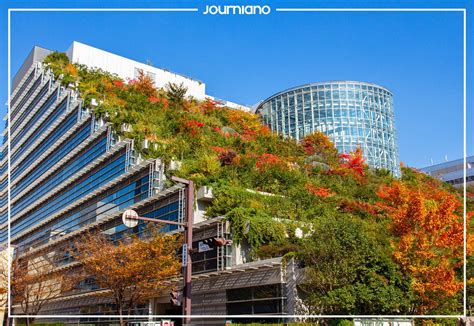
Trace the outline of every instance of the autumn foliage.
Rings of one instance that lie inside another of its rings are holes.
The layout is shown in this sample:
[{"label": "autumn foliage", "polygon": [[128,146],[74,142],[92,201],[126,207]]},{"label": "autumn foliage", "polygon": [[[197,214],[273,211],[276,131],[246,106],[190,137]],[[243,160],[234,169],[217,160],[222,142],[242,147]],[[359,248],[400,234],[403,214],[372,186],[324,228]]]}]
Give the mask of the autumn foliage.
[{"label": "autumn foliage", "polygon": [[344,153],[340,154],[340,164],[342,168],[345,168],[350,170],[361,176],[365,175],[365,169],[367,165],[366,166],[365,160],[363,156],[362,149],[358,146],[355,151],[348,153]]},{"label": "autumn foliage", "polygon": [[57,271],[51,271],[51,266],[47,259],[43,256],[25,259],[16,256],[12,258],[11,265],[10,291],[12,303],[19,306],[24,314],[30,316],[25,318],[27,326],[34,321],[36,315],[40,313],[43,308],[53,300],[69,293],[69,291],[73,290],[76,284],[79,280],[77,274],[70,271],[63,272]]},{"label": "autumn foliage", "polygon": [[263,154],[257,158],[256,164],[256,168],[259,169],[271,168],[272,167],[281,166],[284,164],[282,159],[274,154],[265,153]]},{"label": "autumn foliage", "polygon": [[403,183],[399,181],[394,181],[389,185],[380,187],[378,195],[382,200],[383,206],[391,220],[391,230],[397,239],[393,241],[394,249],[394,258],[413,279],[413,289],[420,299],[415,313],[425,313],[437,307],[440,303],[440,298],[447,298],[455,296],[463,287],[463,281],[456,276],[456,270],[463,265],[463,227],[462,204],[460,198],[430,183],[422,181],[418,184]]},{"label": "autumn foliage", "polygon": [[185,120],[182,125],[182,129],[186,132],[189,132],[190,135],[195,136],[199,133],[200,129],[202,129],[205,125],[205,123],[195,120]]},{"label": "autumn foliage", "polygon": [[318,131],[304,137],[301,142],[301,144],[307,156],[318,155],[322,157],[326,161],[332,165],[337,164],[339,154],[333,143],[331,141],[324,133]]},{"label": "autumn foliage", "polygon": [[147,229],[145,239],[141,239],[135,236],[116,241],[115,242],[100,234],[88,234],[75,243],[75,250],[71,251],[75,258],[82,263],[86,275],[92,276],[101,288],[110,290],[120,315],[131,314],[139,303],[143,303],[148,299],[157,295],[168,286],[165,282],[179,275],[181,265],[176,253],[180,244],[180,238],[176,235],[165,235],[153,229]]},{"label": "autumn foliage", "polygon": [[[436,313],[448,298],[451,306],[443,306],[444,311],[459,313],[462,282],[462,207],[458,192],[431,178],[402,166],[402,178],[396,179],[389,172],[367,167],[361,146],[350,153],[339,153],[327,135],[321,132],[306,135],[299,143],[270,131],[257,114],[231,109],[212,99],[202,101],[186,96],[185,88],[178,85],[159,90],[155,89],[151,80],[142,74],[135,80],[123,81],[115,76],[82,67],[70,66],[65,55],[55,55],[49,60],[56,76],[64,75],[63,85],[77,84],[86,108],[94,98],[98,103],[92,113],[106,120],[120,136],[134,139],[136,144],[148,139],[152,146],[136,149],[144,159],[158,158],[167,165],[174,161],[180,161],[179,168],[164,173],[193,180],[197,186],[211,186],[215,197],[207,209],[206,217],[224,216],[230,223],[234,241],[245,240],[251,245],[251,254],[260,259],[258,248],[265,246],[276,254],[289,254],[301,260],[315,276],[307,293],[315,294],[314,301],[305,304],[313,305],[314,313],[363,314]],[[114,263],[118,256],[112,254],[115,249],[126,252],[125,243],[110,248],[103,238],[88,249],[92,256],[96,250],[107,257],[111,264],[101,263],[101,274],[120,267]],[[313,233],[315,239],[287,237],[295,226],[312,230],[327,230],[321,234]],[[131,257],[130,265],[150,269],[148,265]],[[322,269],[308,257],[320,261],[324,254],[326,267]],[[133,127],[133,131],[120,132],[124,123]],[[131,304],[123,303],[123,310],[134,309]],[[157,275],[158,287],[163,285],[161,275]],[[113,287],[115,283],[108,284],[102,281],[102,287]],[[146,285],[143,297],[150,293]],[[120,291],[127,294],[131,286]],[[133,275],[130,269],[122,275]],[[174,275],[170,266],[167,274]],[[321,280],[328,283],[321,288]],[[311,254],[298,256],[303,251]]]},{"label": "autumn foliage", "polygon": [[333,194],[330,189],[323,187],[318,187],[310,183],[309,183],[305,185],[305,188],[311,193],[317,197],[324,197],[322,198],[328,197],[333,195]]}]

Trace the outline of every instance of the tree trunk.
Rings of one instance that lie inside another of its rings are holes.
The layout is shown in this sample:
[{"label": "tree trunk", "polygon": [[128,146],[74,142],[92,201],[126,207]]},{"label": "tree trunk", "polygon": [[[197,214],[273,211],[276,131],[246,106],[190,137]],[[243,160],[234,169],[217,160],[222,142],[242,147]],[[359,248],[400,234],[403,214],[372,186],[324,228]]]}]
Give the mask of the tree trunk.
[{"label": "tree trunk", "polygon": [[125,321],[124,323],[123,312],[123,306],[121,302],[119,304],[119,311],[120,325],[122,326],[126,326]]}]

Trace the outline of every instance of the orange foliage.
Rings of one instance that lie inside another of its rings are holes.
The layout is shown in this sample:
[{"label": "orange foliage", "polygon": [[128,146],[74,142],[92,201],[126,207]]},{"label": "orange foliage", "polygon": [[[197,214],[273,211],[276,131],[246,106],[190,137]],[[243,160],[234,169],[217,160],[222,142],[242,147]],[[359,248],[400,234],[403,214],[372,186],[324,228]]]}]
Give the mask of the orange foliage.
[{"label": "orange foliage", "polygon": [[340,205],[341,210],[342,210],[349,213],[361,212],[366,213],[372,215],[377,215],[381,210],[378,206],[373,204],[356,200],[345,200],[347,201],[343,201]]},{"label": "orange foliage", "polygon": [[[80,274],[75,271],[56,271],[52,270],[46,256],[22,258],[21,259],[17,256],[12,260],[10,268],[11,276],[10,291],[12,303],[18,305],[25,315],[37,315],[45,305],[49,304],[53,301],[74,289],[78,282],[82,279]],[[2,261],[2,276],[6,282],[8,278],[8,261]],[[34,319],[29,317],[27,324]],[[6,300],[6,295],[2,300]]]},{"label": "orange foliage", "polygon": [[122,81],[117,79],[118,80],[115,80],[112,82],[114,86],[118,88],[122,88],[124,85]]},{"label": "orange foliage", "polygon": [[257,134],[257,132],[246,126],[243,126],[241,136],[240,134],[240,138],[244,141],[254,141]]},{"label": "orange foliage", "polygon": [[219,154],[225,153],[228,152],[229,149],[217,146],[211,146],[210,149]]},{"label": "orange foliage", "polygon": [[78,74],[77,69],[74,64],[68,63],[65,68],[66,72],[73,76],[77,76]]},{"label": "orange foliage", "polygon": [[328,154],[336,156],[337,155],[337,151],[334,146],[330,139],[324,133],[320,132],[316,132],[306,136],[301,140],[301,144],[304,150],[307,155],[322,154],[324,157]]},{"label": "orange foliage", "polygon": [[209,112],[215,109],[216,109],[217,106],[221,104],[221,102],[215,100],[209,99],[211,98],[206,98],[206,99],[202,104],[201,106],[204,112],[205,113]]},{"label": "orange foliage", "polygon": [[454,195],[438,187],[432,182],[423,182],[419,185],[410,185],[395,180],[391,185],[381,187],[377,194],[383,200],[382,205],[391,219],[391,231],[398,239],[395,245],[394,259],[401,265],[403,270],[413,278],[413,288],[420,300],[417,313],[424,313],[437,306],[440,297],[448,298],[457,294],[463,287],[463,282],[457,278],[454,269],[463,265],[463,218],[460,212],[462,205],[461,201]]},{"label": "orange foliage", "polygon": [[184,131],[189,133],[190,135],[195,136],[199,133],[199,130],[205,126],[205,123],[195,120],[184,120],[182,123],[181,127]]},{"label": "orange foliage", "polygon": [[283,160],[279,157],[273,154],[263,153],[265,154],[263,154],[257,158],[256,165],[256,169],[260,169],[277,166],[283,166],[284,164]]},{"label": "orange foliage", "polygon": [[362,150],[358,146],[356,150],[347,154],[345,153],[339,155],[339,166],[333,168],[327,173],[348,177],[352,177],[360,183],[366,183],[368,179],[364,178],[365,174],[365,169],[367,166],[363,157]]},{"label": "orange foliage", "polygon": [[305,188],[311,193],[317,197],[321,197],[326,198],[326,197],[333,196],[334,194],[330,189],[322,187],[318,187],[310,183],[309,183],[305,185]]},{"label": "orange foliage", "polygon": [[168,99],[164,98],[154,97],[156,96],[150,96],[148,99],[149,102],[154,104],[161,103],[162,103],[165,108],[167,108],[169,105]]},{"label": "orange foliage", "polygon": [[112,297],[114,302],[117,306],[121,316],[130,312],[136,304],[144,302],[160,293],[167,286],[164,282],[179,275],[181,265],[176,253],[180,243],[180,237],[176,235],[168,235],[160,233],[158,229],[148,229],[147,234],[147,239],[141,239],[134,237],[114,243],[102,234],[88,234],[74,243],[77,250],[72,251],[74,258],[81,262],[86,275],[93,276],[99,286],[103,289],[108,289],[112,294],[104,294]]},{"label": "orange foliage", "polygon": [[137,79],[131,80],[129,82],[129,86],[135,87],[139,93],[140,92],[148,98],[153,97],[157,97],[158,93],[157,89],[153,81],[150,76],[145,75],[140,69],[139,75]]},{"label": "orange foliage", "polygon": [[365,174],[365,168],[366,166],[365,161],[363,157],[362,149],[360,147],[356,147],[358,148],[354,151],[347,154],[346,153],[340,154],[341,167],[349,169],[353,171],[362,176]]},{"label": "orange foliage", "polygon": [[260,134],[264,136],[269,135],[271,132],[270,128],[268,126],[264,125],[262,125],[260,129],[259,134]]},{"label": "orange foliage", "polygon": [[245,131],[250,131],[258,132],[261,128],[262,124],[259,116],[258,115],[235,109],[227,109],[226,112],[227,118],[230,123],[230,126],[238,131],[240,130]]}]

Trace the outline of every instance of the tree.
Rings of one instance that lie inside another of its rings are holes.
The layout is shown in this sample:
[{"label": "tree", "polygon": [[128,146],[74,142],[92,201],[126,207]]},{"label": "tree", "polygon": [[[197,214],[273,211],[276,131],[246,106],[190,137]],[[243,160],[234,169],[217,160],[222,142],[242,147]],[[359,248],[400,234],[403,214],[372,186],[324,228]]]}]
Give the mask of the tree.
[{"label": "tree", "polygon": [[466,277],[467,287],[466,285],[467,295],[467,309],[466,313],[469,317],[474,315],[474,256],[472,255],[471,255],[466,257],[467,261],[467,265],[466,272],[467,273]]},{"label": "tree", "polygon": [[365,174],[365,169],[367,166],[363,157],[363,155],[362,150],[360,146],[358,146],[355,151],[353,151],[349,153],[344,153],[340,155],[341,165],[343,167],[349,169],[362,176]]},{"label": "tree", "polygon": [[179,84],[172,83],[168,83],[166,86],[167,94],[170,101],[176,105],[180,105],[183,101],[187,92],[187,87],[185,87],[183,83]]},{"label": "tree", "polygon": [[301,287],[306,296],[305,303],[309,308],[311,314],[402,314],[407,312],[410,306],[412,296],[409,283],[392,260],[384,245],[379,242],[363,222],[357,221],[344,214],[336,218],[323,219],[313,224],[312,235],[304,239],[299,253],[304,267],[304,281]]},{"label": "tree", "polygon": [[322,132],[317,131],[306,136],[302,139],[301,144],[303,146],[305,153],[311,157],[318,158],[324,162],[335,166],[338,162],[338,152],[334,145],[328,137]]},{"label": "tree", "polygon": [[1,310],[4,314],[7,319],[6,312],[7,305],[8,299],[8,256],[9,250],[6,248],[0,251],[0,312]]},{"label": "tree", "polygon": [[[390,231],[396,238],[393,244],[394,248],[394,258],[400,265],[405,273],[413,279],[412,287],[417,295],[417,302],[414,313],[436,312],[441,309],[445,310],[443,303],[454,298],[463,287],[463,282],[455,272],[463,265],[463,220],[461,200],[456,195],[445,190],[430,179],[424,180],[424,176],[415,175],[410,182],[393,181],[390,185],[380,187],[378,195],[383,201],[383,206],[391,220]],[[451,310],[462,309],[459,307],[451,307]]]},{"label": "tree", "polygon": [[[37,315],[46,304],[72,290],[77,282],[77,280],[71,271],[55,271],[53,265],[43,256],[31,258],[22,258],[17,256],[13,258],[11,269],[11,293],[12,303],[20,306],[24,314],[31,316]],[[26,324],[28,325],[35,319],[31,317],[26,317]]]},{"label": "tree", "polygon": [[[112,294],[112,298],[118,310],[120,316],[126,314],[130,315],[137,305],[155,296],[167,286],[163,282],[179,275],[181,265],[176,253],[180,243],[180,237],[176,235],[166,235],[154,229],[147,229],[145,240],[135,236],[113,242],[102,234],[87,234],[74,244],[75,248],[72,252],[73,256],[82,263],[85,274],[93,278],[101,288],[109,290]],[[124,325],[122,316],[119,321]]]}]

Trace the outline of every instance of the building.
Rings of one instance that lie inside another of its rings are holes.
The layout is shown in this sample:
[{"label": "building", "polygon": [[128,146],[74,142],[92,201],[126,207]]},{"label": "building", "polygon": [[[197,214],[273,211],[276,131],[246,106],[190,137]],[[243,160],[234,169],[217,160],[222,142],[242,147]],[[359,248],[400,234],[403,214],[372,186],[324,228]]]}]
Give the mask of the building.
[{"label": "building", "polygon": [[[94,228],[115,239],[130,231],[123,223],[121,217],[124,209],[135,209],[140,216],[182,221],[186,207],[184,185],[178,182],[165,189],[163,170],[173,168],[165,165],[158,159],[143,159],[138,155],[133,140],[120,138],[106,121],[91,114],[75,91],[61,85],[41,61],[51,51],[35,47],[15,78],[10,105],[10,117],[4,134],[0,164],[0,243],[5,244],[8,240],[8,217],[10,212],[11,245],[15,248],[15,255],[28,261],[40,261],[52,271],[78,268],[77,264],[65,250],[72,240]],[[245,245],[228,244],[192,254],[193,301],[192,315],[259,314],[292,314],[297,308],[295,297],[297,275],[293,263],[282,264],[282,258],[253,261],[247,255]],[[75,42],[66,53],[72,61],[108,70],[124,78],[133,78],[137,67],[153,78],[159,87],[166,81],[181,82],[188,87],[188,95],[203,99],[205,95],[205,84],[189,78],[146,65]],[[42,308],[41,315],[65,315],[63,322],[74,322],[78,319],[67,318],[67,315],[111,315],[115,310],[109,298],[96,296],[101,291],[94,282],[84,282],[71,293],[63,293]],[[211,190],[202,188],[197,192],[194,225],[193,247],[198,248],[201,241],[215,237],[230,239],[229,223],[222,218],[204,219],[203,214],[213,197]],[[170,303],[169,293],[164,293],[136,310],[146,320],[149,314],[181,314],[181,310]],[[13,314],[22,314],[21,306],[12,306]],[[202,324],[222,323],[224,319],[211,319]],[[140,223],[132,231],[139,233],[145,225]],[[168,226],[167,232],[176,232],[179,226]],[[6,158],[10,142],[10,161]],[[8,176],[11,186],[8,192]]]},{"label": "building", "polygon": [[385,88],[377,85],[362,82],[348,81],[334,81],[308,84],[292,88],[275,94],[268,98],[258,105],[257,112],[263,117],[263,122],[276,132],[286,137],[291,137],[298,141],[308,134],[318,131],[325,133],[332,141],[340,152],[348,152],[354,150],[357,146],[361,146],[365,159],[370,167],[388,169],[396,176],[400,176],[400,170],[393,107],[393,94]]},{"label": "building", "polygon": [[[464,183],[464,159],[459,159],[432,165],[427,167],[421,168],[421,172],[422,171],[434,177],[444,181],[456,187],[462,187]],[[466,185],[474,185],[474,156],[467,156],[466,159]]]}]

